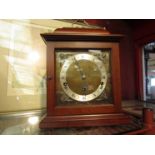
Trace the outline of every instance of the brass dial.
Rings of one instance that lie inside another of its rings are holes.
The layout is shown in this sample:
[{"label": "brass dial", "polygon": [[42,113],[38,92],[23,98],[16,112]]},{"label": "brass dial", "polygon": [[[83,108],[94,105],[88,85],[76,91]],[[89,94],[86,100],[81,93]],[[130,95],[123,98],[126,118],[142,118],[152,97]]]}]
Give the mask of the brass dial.
[{"label": "brass dial", "polygon": [[103,91],[104,91],[107,81],[107,75],[103,62],[95,56],[90,54],[83,53],[79,53],[81,54],[78,54],[71,56],[64,61],[66,62],[64,62],[60,72],[60,80],[61,86],[63,90],[66,94],[67,95],[74,100],[82,102],[85,102],[93,100],[99,96],[100,96]]}]

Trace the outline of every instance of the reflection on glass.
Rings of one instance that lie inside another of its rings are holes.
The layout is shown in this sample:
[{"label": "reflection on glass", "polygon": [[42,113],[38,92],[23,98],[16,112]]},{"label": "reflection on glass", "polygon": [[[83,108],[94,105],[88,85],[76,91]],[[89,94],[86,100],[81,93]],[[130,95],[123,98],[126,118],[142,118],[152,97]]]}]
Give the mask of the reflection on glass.
[{"label": "reflection on glass", "polygon": [[47,30],[45,30],[37,28],[29,27],[21,25],[17,25],[15,24],[11,26],[10,35],[10,48],[9,55],[5,57],[9,64],[8,73],[8,83],[7,94],[8,96],[25,95],[34,95],[45,94],[46,86],[45,82],[46,70],[45,64],[46,51],[45,53],[46,48],[40,36],[40,33],[42,33]]},{"label": "reflection on glass", "polygon": [[26,60],[32,63],[34,63],[38,62],[38,61],[40,57],[39,53],[37,52],[29,52],[28,55],[28,60]]},{"label": "reflection on glass", "polygon": [[155,86],[155,78],[152,78],[151,81],[151,86]]},{"label": "reflection on glass", "polygon": [[148,100],[154,102],[155,100],[155,51],[154,53],[155,47],[155,42],[151,42],[153,43],[150,43],[144,46],[144,57],[145,73],[145,78],[144,76],[145,82],[145,90],[146,100]]},{"label": "reflection on glass", "polygon": [[34,125],[38,124],[39,120],[39,117],[37,116],[33,116],[28,118],[28,122],[30,125]]}]

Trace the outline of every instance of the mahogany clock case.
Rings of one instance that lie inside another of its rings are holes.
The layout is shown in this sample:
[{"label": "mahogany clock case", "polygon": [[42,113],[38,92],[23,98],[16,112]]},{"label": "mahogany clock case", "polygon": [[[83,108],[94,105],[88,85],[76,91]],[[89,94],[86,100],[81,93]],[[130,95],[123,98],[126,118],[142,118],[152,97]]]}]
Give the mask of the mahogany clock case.
[{"label": "mahogany clock case", "polygon": [[[41,34],[41,35],[45,42],[47,46],[47,114],[40,123],[40,128],[46,128],[69,127],[94,126],[110,125],[119,124],[129,123],[130,119],[129,116],[123,113],[121,107],[121,89],[120,74],[119,51],[119,42],[123,35],[112,35],[102,30],[93,30],[73,29],[69,30],[61,29],[50,34]],[[107,100],[103,100],[98,104],[96,99],[88,102],[78,102],[74,100],[70,100],[69,104],[59,104],[58,89],[57,84],[59,80],[57,70],[57,51],[71,51],[73,52],[83,50],[86,54],[90,50],[96,50],[107,51],[110,53],[109,60],[110,76],[109,80],[111,85],[111,89],[110,96]]]}]

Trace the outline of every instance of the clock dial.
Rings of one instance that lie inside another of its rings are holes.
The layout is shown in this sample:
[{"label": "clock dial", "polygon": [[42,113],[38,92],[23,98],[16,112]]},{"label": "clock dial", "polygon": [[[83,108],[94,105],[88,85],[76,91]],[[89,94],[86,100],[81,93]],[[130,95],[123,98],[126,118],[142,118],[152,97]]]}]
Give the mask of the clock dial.
[{"label": "clock dial", "polygon": [[64,92],[71,98],[77,101],[86,102],[86,101],[90,101],[96,98],[103,92],[106,85],[107,80],[107,76],[106,71],[104,65],[101,60],[100,60],[96,57],[90,54],[80,53],[82,54],[77,54],[73,56],[71,56],[67,59],[65,61],[61,69],[60,74],[60,82]]},{"label": "clock dial", "polygon": [[57,105],[67,105],[71,103],[73,104],[71,105],[76,105],[89,103],[90,104],[102,104],[104,99],[104,105],[106,102],[105,103],[106,99],[107,101],[112,100],[111,96],[112,96],[111,80],[110,65],[110,50],[105,49],[99,50],[92,49],[90,50],[85,50],[87,49],[81,50],[76,49],[70,50],[62,50],[58,49],[60,50],[56,50],[56,75],[57,81],[56,85],[57,95]]}]

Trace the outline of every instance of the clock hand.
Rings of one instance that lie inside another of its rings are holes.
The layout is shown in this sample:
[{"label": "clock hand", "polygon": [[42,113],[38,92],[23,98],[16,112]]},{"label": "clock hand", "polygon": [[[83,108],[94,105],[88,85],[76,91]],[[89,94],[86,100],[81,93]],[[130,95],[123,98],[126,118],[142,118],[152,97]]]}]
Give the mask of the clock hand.
[{"label": "clock hand", "polygon": [[81,77],[82,80],[84,80],[82,88],[83,93],[84,91],[85,97],[88,93],[88,83],[86,79],[86,76],[83,70],[79,64],[79,63],[74,56],[75,65],[76,64],[79,70]]},{"label": "clock hand", "polygon": [[79,70],[81,77],[82,80],[85,80],[86,78],[86,76],[83,71],[75,57],[74,56],[75,63],[77,66]]},{"label": "clock hand", "polygon": [[82,90],[83,90],[85,97],[88,93],[88,84],[86,80],[85,81],[83,84]]}]

